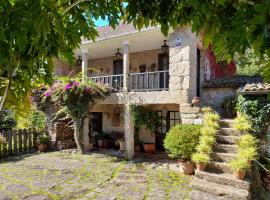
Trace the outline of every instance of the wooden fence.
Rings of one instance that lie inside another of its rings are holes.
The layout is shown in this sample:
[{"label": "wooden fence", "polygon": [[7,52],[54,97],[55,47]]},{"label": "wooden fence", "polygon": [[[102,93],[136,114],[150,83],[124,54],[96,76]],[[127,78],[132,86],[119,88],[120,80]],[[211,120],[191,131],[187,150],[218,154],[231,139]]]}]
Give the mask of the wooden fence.
[{"label": "wooden fence", "polygon": [[36,150],[36,142],[38,133],[36,131],[32,130],[28,130],[24,129],[25,130],[14,130],[0,131],[0,135],[1,135],[5,138],[6,142],[3,144],[0,143],[0,158],[5,157],[12,156],[20,154],[32,152]]}]

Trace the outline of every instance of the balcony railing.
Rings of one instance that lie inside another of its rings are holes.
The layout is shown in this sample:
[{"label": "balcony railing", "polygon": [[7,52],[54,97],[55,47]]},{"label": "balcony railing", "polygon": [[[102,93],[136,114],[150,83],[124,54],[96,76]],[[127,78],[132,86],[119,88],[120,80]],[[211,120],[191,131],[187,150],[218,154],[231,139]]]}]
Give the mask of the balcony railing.
[{"label": "balcony railing", "polygon": [[122,91],[123,89],[123,74],[119,74],[121,75],[116,75],[102,76],[94,77],[90,77],[90,80],[94,81],[92,82],[107,84],[111,86],[114,90],[118,91]]},{"label": "balcony railing", "polygon": [[129,80],[130,90],[133,91],[149,91],[168,90],[169,88],[169,71],[167,70],[163,71],[150,72],[142,73],[134,73],[129,75]]},{"label": "balcony railing", "polygon": [[[163,71],[148,72],[142,73],[135,73],[129,74],[128,81],[129,79],[129,91],[153,91],[168,90],[169,88],[169,72],[170,71],[167,70]],[[122,91],[123,89],[123,74],[119,75],[110,75],[106,76],[90,77],[90,79],[94,82],[99,83],[108,84],[116,91]]]}]

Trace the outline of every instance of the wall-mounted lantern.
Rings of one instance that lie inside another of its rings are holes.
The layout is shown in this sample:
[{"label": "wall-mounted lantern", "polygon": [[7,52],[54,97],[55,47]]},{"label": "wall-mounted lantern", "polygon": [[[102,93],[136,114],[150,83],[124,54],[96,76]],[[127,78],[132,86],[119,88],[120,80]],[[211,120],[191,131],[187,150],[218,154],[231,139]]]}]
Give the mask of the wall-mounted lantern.
[{"label": "wall-mounted lantern", "polygon": [[120,60],[122,56],[121,52],[120,54],[120,50],[121,49],[117,48],[117,53],[115,53],[116,59],[116,60]]},{"label": "wall-mounted lantern", "polygon": [[161,46],[162,50],[164,53],[168,53],[169,49],[169,47],[166,43],[166,40],[164,40],[164,44]]},{"label": "wall-mounted lantern", "polygon": [[77,60],[78,61],[76,61],[78,66],[81,66],[82,62],[81,56],[79,56]]}]

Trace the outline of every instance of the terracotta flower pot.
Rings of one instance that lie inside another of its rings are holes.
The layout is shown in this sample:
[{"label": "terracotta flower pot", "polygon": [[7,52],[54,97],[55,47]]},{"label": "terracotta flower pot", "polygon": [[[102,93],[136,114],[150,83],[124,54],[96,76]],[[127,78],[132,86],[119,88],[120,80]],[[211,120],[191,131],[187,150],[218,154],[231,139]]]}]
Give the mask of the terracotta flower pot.
[{"label": "terracotta flower pot", "polygon": [[153,143],[144,143],[144,151],[147,153],[155,153],[155,144]]},{"label": "terracotta flower pot", "polygon": [[186,175],[190,175],[193,174],[194,170],[194,163],[190,161],[185,162],[181,161],[178,161],[180,170],[180,172],[186,174]]},{"label": "terracotta flower pot", "polygon": [[110,141],[106,139],[102,141],[103,147],[105,148],[109,148],[110,144]]},{"label": "terracotta flower pot", "polygon": [[119,141],[120,149],[120,151],[125,151],[125,142],[123,141]]},{"label": "terracotta flower pot", "polygon": [[240,171],[235,171],[234,174],[237,179],[242,180],[244,179],[246,172],[245,170],[238,170]]},{"label": "terracotta flower pot", "polygon": [[201,171],[205,171],[207,164],[208,163],[197,163],[196,162],[197,170]]},{"label": "terracotta flower pot", "polygon": [[47,149],[47,144],[38,144],[38,151],[43,152],[45,152]]},{"label": "terracotta flower pot", "polygon": [[86,152],[90,151],[94,149],[94,144],[92,142],[86,145]]}]

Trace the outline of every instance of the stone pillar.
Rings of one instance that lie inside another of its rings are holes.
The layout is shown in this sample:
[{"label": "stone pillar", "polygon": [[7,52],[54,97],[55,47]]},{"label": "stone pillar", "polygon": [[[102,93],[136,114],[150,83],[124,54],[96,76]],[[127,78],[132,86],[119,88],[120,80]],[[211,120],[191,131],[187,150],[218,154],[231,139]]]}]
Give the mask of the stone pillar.
[{"label": "stone pillar", "polygon": [[126,159],[131,160],[133,157],[135,152],[134,149],[134,128],[129,106],[130,106],[128,92],[129,83],[128,79],[129,69],[129,45],[128,41],[126,41],[122,44],[124,45],[123,52],[123,88],[124,96],[126,97],[126,101],[124,107],[124,124],[125,138],[125,142],[126,148],[125,155]]},{"label": "stone pillar", "polygon": [[84,150],[85,152],[89,152],[90,151],[89,142],[90,144],[89,137],[89,116],[87,116],[84,121],[83,131],[84,143]]},{"label": "stone pillar", "polygon": [[82,81],[85,81],[87,78],[88,60],[88,49],[81,49],[82,57]]}]

